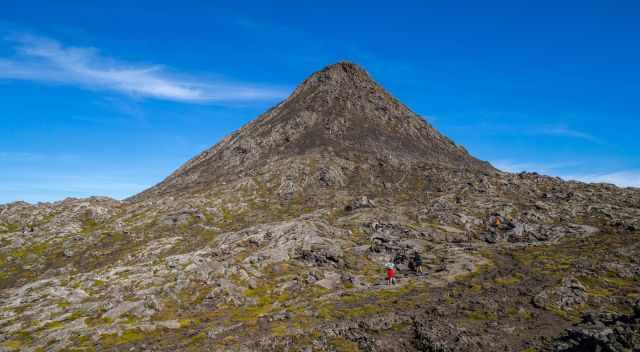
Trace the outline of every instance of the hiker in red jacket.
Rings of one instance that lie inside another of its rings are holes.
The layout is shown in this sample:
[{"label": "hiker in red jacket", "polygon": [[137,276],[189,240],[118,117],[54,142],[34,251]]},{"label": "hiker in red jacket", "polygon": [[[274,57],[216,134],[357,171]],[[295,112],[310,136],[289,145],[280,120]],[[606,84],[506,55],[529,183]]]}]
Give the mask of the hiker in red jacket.
[{"label": "hiker in red jacket", "polygon": [[391,261],[385,264],[385,265],[387,276],[387,284],[389,285],[393,284],[394,286],[396,283],[396,278],[395,280],[396,272],[395,264]]}]

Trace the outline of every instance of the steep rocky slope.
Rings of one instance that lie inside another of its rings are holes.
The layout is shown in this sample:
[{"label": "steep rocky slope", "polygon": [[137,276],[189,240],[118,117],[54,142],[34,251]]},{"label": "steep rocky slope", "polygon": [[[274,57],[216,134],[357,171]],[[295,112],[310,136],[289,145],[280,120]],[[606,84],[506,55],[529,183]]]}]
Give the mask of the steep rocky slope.
[{"label": "steep rocky slope", "polygon": [[[186,164],[155,187],[122,202],[106,198],[70,199],[54,203],[0,205],[0,350],[53,351],[134,350],[157,351],[193,350],[273,351],[482,351],[591,350],[630,351],[639,349],[637,312],[640,284],[640,189],[571,182],[531,173],[513,174],[500,172],[447,139],[386,92],[356,65],[340,62],[312,75],[295,90],[292,96]],[[383,263],[399,254],[399,285],[384,286]],[[407,257],[417,250],[424,255],[425,275],[416,275],[409,269]]]},{"label": "steep rocky slope", "polygon": [[[158,185],[134,198],[140,199],[167,194],[182,193],[209,187],[212,183],[237,179],[246,175],[259,173],[262,168],[273,169],[274,164],[288,164],[292,159],[305,161],[319,158],[325,163],[331,163],[342,169],[372,164],[367,176],[384,180],[386,164],[399,169],[426,162],[477,171],[495,171],[491,166],[470,156],[464,149],[442,135],[412,111],[389,94],[381,87],[359,66],[349,63],[338,63],[327,67],[306,79],[287,99],[208,150],[195,157]],[[353,178],[352,170],[336,170],[345,178]]]}]

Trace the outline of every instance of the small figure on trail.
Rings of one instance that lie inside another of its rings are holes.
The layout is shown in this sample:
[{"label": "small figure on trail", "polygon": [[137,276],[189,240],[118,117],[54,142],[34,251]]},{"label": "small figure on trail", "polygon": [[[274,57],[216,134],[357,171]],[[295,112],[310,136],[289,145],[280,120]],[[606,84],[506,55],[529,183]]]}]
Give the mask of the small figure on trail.
[{"label": "small figure on trail", "polygon": [[392,260],[385,264],[385,265],[387,276],[387,285],[396,284],[396,278],[395,280],[396,272],[396,267]]},{"label": "small figure on trail", "polygon": [[413,267],[416,274],[420,274],[423,272],[422,265],[422,258],[419,252],[417,251],[416,251],[413,258]]},{"label": "small figure on trail", "polygon": [[394,257],[392,262],[397,266],[397,265],[405,263],[407,261],[407,257],[404,251],[400,251],[399,253],[398,251]]},{"label": "small figure on trail", "polygon": [[494,213],[489,217],[488,225],[493,228],[496,228],[501,226],[503,222],[501,217],[499,214],[495,213]]}]

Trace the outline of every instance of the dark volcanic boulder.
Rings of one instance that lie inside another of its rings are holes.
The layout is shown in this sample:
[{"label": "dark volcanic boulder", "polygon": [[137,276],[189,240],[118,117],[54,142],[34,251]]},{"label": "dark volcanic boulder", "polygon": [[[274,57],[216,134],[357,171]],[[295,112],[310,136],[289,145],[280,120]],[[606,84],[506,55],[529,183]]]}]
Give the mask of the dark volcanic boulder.
[{"label": "dark volcanic boulder", "polygon": [[623,352],[640,351],[640,301],[635,304],[633,315],[622,315],[610,313],[595,314],[591,314],[584,317],[581,323],[568,329],[565,334],[555,341],[553,347],[553,351],[572,352],[582,351]]}]

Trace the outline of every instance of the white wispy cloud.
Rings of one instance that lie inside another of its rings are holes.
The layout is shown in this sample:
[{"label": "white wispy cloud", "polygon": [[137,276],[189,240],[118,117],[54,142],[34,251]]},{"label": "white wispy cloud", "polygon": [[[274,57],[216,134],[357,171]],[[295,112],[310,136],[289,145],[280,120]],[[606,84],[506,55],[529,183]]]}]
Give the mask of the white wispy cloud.
[{"label": "white wispy cloud", "polygon": [[467,124],[446,124],[446,118],[437,121],[442,123],[447,129],[461,132],[474,131],[474,132],[481,131],[485,134],[516,136],[534,136],[551,137],[573,139],[578,139],[597,144],[606,144],[606,142],[594,135],[571,127],[564,123],[550,124],[509,124],[482,122]]},{"label": "white wispy cloud", "polygon": [[46,154],[26,152],[6,151],[0,151],[0,162],[3,162],[17,164],[31,164],[46,161],[59,163],[62,162],[68,162],[77,160],[79,158],[75,155],[69,154]]},{"label": "white wispy cloud", "polygon": [[578,161],[555,162],[551,163],[527,162],[514,162],[510,160],[495,160],[490,163],[500,170],[513,173],[523,172],[523,171],[539,173],[559,177],[565,180],[570,180],[579,181],[587,183],[609,183],[621,187],[640,187],[640,170],[627,170],[611,172],[591,173],[586,173],[582,174],[569,171],[574,168],[585,164]]},{"label": "white wispy cloud", "polygon": [[0,161],[7,162],[23,162],[27,161],[28,162],[41,160],[41,155],[33,153],[21,152],[6,152],[0,151]]},{"label": "white wispy cloud", "polygon": [[582,165],[582,162],[574,161],[567,161],[548,163],[526,162],[515,162],[511,160],[495,160],[490,163],[500,170],[514,173],[526,171],[530,172],[549,173],[556,173],[560,170],[575,167]]},{"label": "white wispy cloud", "polygon": [[593,135],[583,132],[564,126],[560,125],[561,126],[547,126],[539,129],[534,132],[541,134],[554,136],[565,137],[580,139],[596,143],[601,143],[601,141]]},{"label": "white wispy cloud", "polygon": [[629,170],[625,171],[620,171],[608,173],[577,175],[571,175],[559,176],[566,180],[573,180],[591,183],[608,183],[623,187],[640,187],[640,170]]},{"label": "white wispy cloud", "polygon": [[[108,196],[118,199],[122,199],[142,191],[158,181],[158,177],[150,177],[147,173],[140,170],[135,170],[130,173],[126,172],[121,173],[102,170],[96,172],[94,168],[90,169],[76,166],[72,173],[67,173],[38,167],[39,162],[33,161],[32,166],[36,172],[23,173],[15,172],[4,173],[0,174],[0,204],[21,200],[30,202],[49,201],[55,201],[70,197]],[[74,164],[65,164],[69,166]]]},{"label": "white wispy cloud", "polygon": [[171,74],[162,65],[142,65],[123,62],[104,56],[95,48],[66,46],[52,39],[28,35],[11,35],[4,39],[14,44],[16,55],[10,58],[0,58],[0,79],[24,80],[68,84],[87,88],[114,91],[142,97],[185,102],[214,102],[268,100],[283,98],[286,94],[286,90],[276,87],[226,81],[207,81]]},{"label": "white wispy cloud", "polygon": [[54,201],[61,200],[68,197],[74,197],[107,196],[118,199],[123,199],[140,192],[150,186],[147,184],[139,184],[105,177],[99,178],[90,176],[48,177],[44,176],[23,181],[21,180],[0,178],[0,204],[21,200],[33,203],[43,201]]}]

